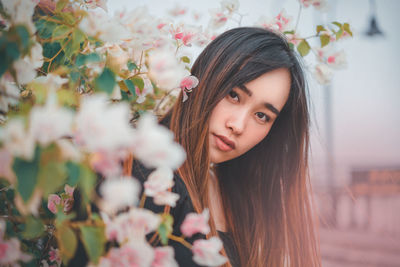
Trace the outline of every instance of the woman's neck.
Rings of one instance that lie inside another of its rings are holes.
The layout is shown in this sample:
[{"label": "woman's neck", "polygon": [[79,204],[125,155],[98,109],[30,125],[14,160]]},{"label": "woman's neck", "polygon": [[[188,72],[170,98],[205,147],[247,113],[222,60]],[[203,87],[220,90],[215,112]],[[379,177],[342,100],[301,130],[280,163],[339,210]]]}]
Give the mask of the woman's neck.
[{"label": "woman's neck", "polygon": [[216,230],[224,232],[226,232],[226,226],[224,214],[223,209],[222,201],[220,193],[218,180],[214,172],[210,169],[210,179],[208,185],[209,201],[209,205],[210,213],[214,221],[216,228]]}]

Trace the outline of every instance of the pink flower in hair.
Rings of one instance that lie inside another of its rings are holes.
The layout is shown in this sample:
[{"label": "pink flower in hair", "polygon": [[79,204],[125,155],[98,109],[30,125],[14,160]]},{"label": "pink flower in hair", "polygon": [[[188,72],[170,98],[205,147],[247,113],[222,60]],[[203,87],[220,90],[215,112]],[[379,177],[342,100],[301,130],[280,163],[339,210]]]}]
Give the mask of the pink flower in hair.
[{"label": "pink flower in hair", "polygon": [[210,232],[210,228],[208,224],[209,216],[209,210],[205,208],[201,214],[194,213],[190,213],[186,216],[184,221],[181,226],[181,231],[185,236],[190,237],[194,234],[197,233],[207,234]]},{"label": "pink flower in hair", "polygon": [[188,96],[187,97],[187,92],[191,92],[193,88],[194,88],[198,85],[199,81],[195,76],[191,75],[192,76],[188,76],[183,79],[182,80],[180,84],[180,88],[182,89],[183,93],[183,102],[185,102],[187,100]]}]

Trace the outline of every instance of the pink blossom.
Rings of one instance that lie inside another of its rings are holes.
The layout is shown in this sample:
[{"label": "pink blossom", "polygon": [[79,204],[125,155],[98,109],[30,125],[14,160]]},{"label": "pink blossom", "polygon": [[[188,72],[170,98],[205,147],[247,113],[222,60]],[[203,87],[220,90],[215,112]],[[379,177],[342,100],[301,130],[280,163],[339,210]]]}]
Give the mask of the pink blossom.
[{"label": "pink blossom", "polygon": [[196,263],[200,265],[211,266],[219,266],[225,263],[227,259],[219,253],[223,245],[220,239],[216,237],[212,237],[207,240],[196,240],[193,244],[192,251],[194,255],[193,259]]},{"label": "pink blossom", "polygon": [[154,259],[152,263],[151,267],[178,267],[178,265],[174,257],[174,249],[171,247],[166,246],[164,247],[157,247],[154,249],[155,255]]},{"label": "pink blossom", "polygon": [[201,214],[193,213],[191,213],[187,214],[184,221],[181,226],[181,231],[185,236],[190,237],[194,234],[197,233],[201,233],[205,235],[209,233],[210,232],[210,228],[208,223],[209,217],[209,210],[205,208]]},{"label": "pink blossom", "polygon": [[187,92],[191,92],[193,88],[194,88],[198,85],[199,81],[195,76],[191,75],[192,76],[188,76],[181,80],[180,87],[182,89],[183,93],[183,102],[184,102],[188,99]]},{"label": "pink blossom", "polygon": [[318,64],[315,69],[314,75],[317,80],[320,84],[328,84],[331,80],[333,73],[332,69],[330,68],[325,64]]},{"label": "pink blossom", "polygon": [[210,27],[215,29],[220,28],[225,25],[228,19],[228,15],[227,15],[220,9],[212,9],[210,10],[211,18],[209,24]]},{"label": "pink blossom", "polygon": [[153,197],[153,199],[154,203],[158,205],[167,205],[173,207],[177,206],[176,205],[176,202],[179,198],[179,194],[174,193],[169,191],[162,191],[158,193]]},{"label": "pink blossom", "polygon": [[47,206],[50,211],[54,214],[58,213],[57,212],[57,206],[61,205],[61,197],[55,194],[50,194],[48,197],[48,206]]},{"label": "pink blossom", "polygon": [[229,12],[227,13],[232,13],[237,11],[239,7],[239,1],[237,0],[224,0],[222,1],[221,2],[221,7],[226,10]]},{"label": "pink blossom", "polygon": [[121,151],[115,152],[110,152],[102,151],[100,152],[92,153],[89,160],[91,167],[96,171],[100,173],[105,177],[116,176],[120,175],[122,172],[122,167],[120,163],[121,161],[125,156],[125,154],[121,155]]},{"label": "pink blossom", "polygon": [[65,193],[68,195],[72,197],[75,189],[75,187],[72,187],[67,184],[66,184],[64,188]]},{"label": "pink blossom", "polygon": [[57,266],[61,266],[61,261],[59,249],[52,247],[50,247],[49,256],[49,260],[52,262],[56,262],[57,264]]},{"label": "pink blossom", "polygon": [[135,240],[133,243],[133,241],[129,242],[118,248],[111,248],[106,256],[101,258],[98,266],[103,267],[123,267],[128,266],[137,267],[146,266],[150,266],[153,260],[154,256],[154,252],[151,246],[144,241]]},{"label": "pink blossom", "polygon": [[149,176],[147,180],[144,184],[145,191],[145,195],[153,197],[154,196],[158,193],[166,190],[174,185],[173,178],[173,173],[171,169],[169,168],[158,168],[158,169],[152,172]]},{"label": "pink blossom", "polygon": [[18,239],[17,238],[13,238],[6,240],[5,241],[4,236],[6,229],[6,224],[4,220],[0,220],[0,266],[19,266],[18,262],[20,261],[27,262],[31,260],[31,255],[23,253],[20,249],[20,243]]},{"label": "pink blossom", "polygon": [[275,17],[272,19],[268,19],[267,17],[263,16],[256,22],[256,25],[261,26],[261,27],[275,31],[283,32],[291,30],[292,26],[291,25],[292,19],[293,18],[288,16],[285,10],[286,9],[282,9],[280,13]]},{"label": "pink blossom", "polygon": [[108,11],[107,4],[107,0],[85,0],[84,2],[87,7],[93,9],[99,7],[103,9],[103,10],[107,12]]},{"label": "pink blossom", "polygon": [[169,11],[169,14],[175,17],[185,15],[187,11],[187,8],[185,7],[183,7],[178,4],[176,4],[174,8]]},{"label": "pink blossom", "polygon": [[121,177],[119,178],[109,178],[104,181],[100,187],[100,193],[102,197],[102,200],[100,204],[101,209],[109,214],[113,214],[120,210],[124,208],[133,206],[137,203],[140,190],[140,184],[135,178],[131,177]]}]

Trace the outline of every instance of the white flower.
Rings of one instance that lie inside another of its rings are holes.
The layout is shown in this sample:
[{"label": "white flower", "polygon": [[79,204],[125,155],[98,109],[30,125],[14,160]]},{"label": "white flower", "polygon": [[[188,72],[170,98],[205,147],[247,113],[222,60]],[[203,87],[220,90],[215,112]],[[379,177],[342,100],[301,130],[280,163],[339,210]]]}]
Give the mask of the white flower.
[{"label": "white flower", "polygon": [[157,120],[151,114],[144,114],[139,121],[133,140],[132,150],[136,157],[148,167],[167,167],[173,169],[177,169],[182,164],[185,159],[185,153],[182,147],[173,141],[173,134],[165,127],[158,125]]},{"label": "white flower", "polygon": [[19,88],[17,86],[9,73],[5,73],[0,79],[0,90],[2,91],[0,94],[0,111],[7,114],[9,105],[15,105],[18,103],[20,92]]},{"label": "white flower", "polygon": [[222,8],[227,10],[230,13],[236,12],[238,10],[239,6],[240,5],[238,0],[224,0],[222,1],[221,2],[221,6]]},{"label": "white flower", "polygon": [[106,225],[106,236],[109,241],[115,240],[121,244],[128,241],[133,240],[140,239],[144,239],[146,234],[156,231],[161,221],[160,215],[155,214],[149,210],[145,209],[133,208],[126,212],[118,214],[115,218],[111,219],[105,214],[103,212],[101,215]]},{"label": "white flower", "polygon": [[24,85],[30,82],[36,77],[37,73],[33,65],[29,62],[23,59],[17,59],[13,64],[13,66],[16,72],[17,80],[18,83]]},{"label": "white flower", "polygon": [[256,23],[256,25],[270,30],[282,32],[282,33],[286,31],[292,30],[292,26],[291,23],[293,19],[292,17],[288,16],[285,9],[282,9],[280,13],[275,17],[271,19],[269,19],[265,16],[261,16],[259,20]]},{"label": "white flower", "polygon": [[123,208],[128,207],[135,205],[138,201],[138,196],[140,192],[140,183],[135,179],[131,177],[123,177],[119,178],[115,178],[113,179],[109,178],[104,181],[100,188],[100,193],[102,197],[102,200],[100,205],[102,210],[110,214],[112,214]]},{"label": "white flower", "polygon": [[129,106],[125,103],[109,103],[106,96],[103,94],[96,94],[91,96],[87,96],[83,98],[80,109],[76,117],[76,130],[75,137],[77,144],[85,147],[90,152],[101,152],[114,151],[128,146],[131,144],[133,137],[133,130],[129,124]]},{"label": "white flower", "polygon": [[154,260],[151,266],[152,267],[178,267],[178,263],[175,261],[174,254],[174,250],[173,248],[168,246],[163,246],[165,247],[157,247],[154,249],[155,255]]},{"label": "white flower", "polygon": [[42,67],[44,60],[43,53],[43,49],[40,43],[36,42],[35,42],[30,51],[30,53],[27,59],[32,65],[34,68],[38,68]]},{"label": "white flower", "polygon": [[209,27],[213,29],[217,29],[220,28],[225,25],[228,19],[228,15],[224,13],[224,10],[220,9],[210,9],[209,11],[211,16],[209,24]]},{"label": "white flower", "polygon": [[128,53],[121,48],[122,47],[116,44],[114,44],[106,48],[107,49],[108,63],[119,71],[124,70],[122,69],[127,69],[127,63],[129,59],[129,57]]},{"label": "white flower", "polygon": [[36,30],[34,25],[32,21],[32,17],[34,12],[35,7],[39,1],[33,0],[1,0],[4,9],[8,15],[10,15],[12,23],[15,24],[22,24],[28,27],[29,31],[33,34]]},{"label": "white flower", "polygon": [[327,66],[328,65],[321,63],[323,64],[318,64],[315,69],[314,75],[317,80],[320,84],[328,84],[331,80],[333,73],[332,69]]},{"label": "white flower", "polygon": [[54,90],[58,89],[64,84],[68,82],[69,80],[65,78],[61,78],[59,75],[51,73],[49,73],[45,76],[40,76],[36,78],[35,79],[34,81],[45,85],[50,89]]},{"label": "white flower", "polygon": [[35,145],[34,138],[28,132],[25,127],[24,121],[20,118],[14,118],[8,122],[0,131],[0,140],[4,142],[4,146],[14,157],[21,157],[27,160],[31,160],[33,158]]},{"label": "white flower", "polygon": [[150,267],[152,262],[154,258],[154,252],[152,247],[144,240],[136,240],[126,243],[118,248],[111,248],[105,257],[101,257],[98,266],[101,267],[122,267],[131,266]]},{"label": "white flower", "polygon": [[201,233],[205,235],[209,233],[210,232],[210,228],[208,223],[209,217],[209,211],[206,207],[201,214],[194,213],[194,212],[187,214],[180,228],[182,233],[186,236],[189,237],[196,233]]},{"label": "white flower", "polygon": [[119,22],[119,20],[115,18],[111,18],[105,13],[101,11],[94,10],[90,10],[87,16],[83,18],[79,25],[80,29],[88,35],[98,38],[103,41],[106,42],[116,43],[121,41],[121,40],[130,38],[130,34],[123,25]]},{"label": "white flower", "polygon": [[144,183],[145,193],[148,196],[154,196],[158,193],[166,190],[174,185],[173,178],[173,173],[171,169],[167,168],[158,168],[158,169],[152,172],[149,176],[146,182]]},{"label": "white flower", "polygon": [[149,75],[152,80],[154,80],[158,87],[165,89],[172,89],[178,87],[181,80],[186,74],[187,72],[182,64],[180,64],[172,51],[166,50],[157,50],[150,53],[149,58]]},{"label": "white flower", "polygon": [[176,203],[179,198],[179,194],[174,193],[169,191],[162,191],[158,193],[153,197],[153,200],[156,205],[160,205],[162,206],[167,205],[173,207],[177,206],[176,205]]},{"label": "white flower", "polygon": [[60,150],[62,156],[64,160],[69,160],[77,162],[80,162],[82,158],[82,154],[76,145],[72,144],[70,140],[62,139],[60,139],[56,141],[56,143]]},{"label": "white flower", "polygon": [[193,259],[197,264],[207,266],[219,266],[225,263],[228,260],[223,256],[218,253],[222,248],[222,243],[220,239],[216,237],[212,237],[207,240],[196,240],[193,244],[192,251],[194,255]]},{"label": "white flower", "polygon": [[21,251],[20,248],[20,242],[17,238],[13,238],[6,240],[5,241],[4,236],[6,229],[6,224],[4,220],[0,220],[0,265],[3,266],[19,266],[18,260],[19,261],[27,262],[32,259],[31,255],[26,254]]},{"label": "white flower", "polygon": [[87,8],[93,9],[99,7],[103,9],[103,10],[107,12],[108,11],[107,4],[107,0],[86,0],[83,2]]},{"label": "white flower", "polygon": [[45,106],[34,106],[31,111],[30,116],[30,132],[35,139],[42,145],[45,146],[63,137],[72,135],[72,130],[73,112],[67,108],[59,107],[57,104],[57,97],[54,91],[50,91]]},{"label": "white flower", "polygon": [[300,0],[300,2],[303,6],[307,8],[308,7],[311,5],[318,10],[323,11],[327,11],[328,7],[328,5],[327,0]]}]

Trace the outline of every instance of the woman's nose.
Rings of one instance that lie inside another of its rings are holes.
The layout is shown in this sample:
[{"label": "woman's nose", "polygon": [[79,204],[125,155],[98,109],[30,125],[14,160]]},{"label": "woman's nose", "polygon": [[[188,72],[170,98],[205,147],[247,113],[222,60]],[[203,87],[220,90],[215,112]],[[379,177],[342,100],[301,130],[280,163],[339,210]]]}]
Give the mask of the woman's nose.
[{"label": "woman's nose", "polygon": [[226,127],[230,129],[234,134],[241,134],[244,130],[246,126],[246,113],[244,112],[238,112],[234,113],[231,113],[226,122]]}]

